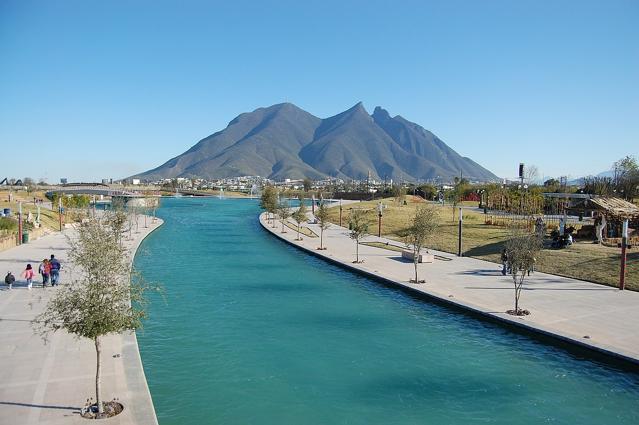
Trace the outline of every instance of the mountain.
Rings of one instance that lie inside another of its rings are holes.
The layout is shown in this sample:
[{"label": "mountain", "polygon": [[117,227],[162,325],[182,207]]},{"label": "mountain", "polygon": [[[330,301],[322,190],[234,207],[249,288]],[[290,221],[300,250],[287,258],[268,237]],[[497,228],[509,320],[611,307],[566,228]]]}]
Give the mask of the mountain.
[{"label": "mountain", "polygon": [[614,171],[612,170],[607,170],[609,171],[604,171],[599,173],[595,175],[590,175],[573,179],[567,181],[567,185],[576,186],[580,186],[584,184],[587,177],[600,177],[613,178],[614,176]]},{"label": "mountain", "polygon": [[329,118],[321,119],[290,103],[283,103],[241,114],[230,122],[226,128],[203,139],[184,153],[151,170],[134,176],[146,180],[181,177],[198,177],[210,179],[250,175],[257,175],[273,179],[300,178],[322,179],[328,176],[349,179],[365,179],[369,172],[374,179],[428,180],[439,177],[446,180],[461,174],[471,180],[496,180],[497,176],[470,159],[459,155],[431,132],[399,116],[391,117],[387,111],[378,106],[370,116],[361,102],[348,110]]}]

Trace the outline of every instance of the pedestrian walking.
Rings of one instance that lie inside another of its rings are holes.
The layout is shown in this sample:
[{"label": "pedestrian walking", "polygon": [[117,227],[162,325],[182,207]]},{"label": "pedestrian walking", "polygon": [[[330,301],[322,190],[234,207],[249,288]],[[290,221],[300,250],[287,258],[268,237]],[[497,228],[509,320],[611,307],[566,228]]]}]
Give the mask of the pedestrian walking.
[{"label": "pedestrian walking", "polygon": [[50,272],[51,271],[49,261],[45,258],[41,264],[40,263],[39,270],[40,275],[41,273],[42,279],[42,288],[45,288],[49,280]]},{"label": "pedestrian walking", "polygon": [[507,273],[508,263],[508,257],[507,252],[505,247],[502,251],[501,256],[502,265],[503,265],[502,271],[502,275],[504,275],[504,277]]},{"label": "pedestrian walking", "polygon": [[59,274],[61,269],[61,265],[59,261],[57,260],[53,254],[52,254],[49,261],[51,272],[50,271],[51,286],[55,286],[59,284]]},{"label": "pedestrian walking", "polygon": [[23,271],[22,276],[26,279],[28,291],[32,289],[32,284],[34,273],[31,264],[27,264],[26,269]]},{"label": "pedestrian walking", "polygon": [[9,287],[10,291],[12,288],[12,286],[15,281],[15,277],[13,276],[11,272],[8,272],[5,278],[5,282]]}]

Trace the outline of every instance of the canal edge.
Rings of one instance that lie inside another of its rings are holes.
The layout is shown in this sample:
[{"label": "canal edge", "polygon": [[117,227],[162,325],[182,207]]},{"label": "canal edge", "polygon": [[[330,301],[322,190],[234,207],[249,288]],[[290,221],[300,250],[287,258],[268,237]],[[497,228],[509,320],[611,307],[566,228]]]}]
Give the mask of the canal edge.
[{"label": "canal edge", "polygon": [[477,318],[501,325],[506,328],[531,336],[543,337],[554,346],[564,344],[564,349],[572,347],[581,349],[595,360],[599,359],[609,363],[614,361],[619,366],[639,372],[639,358],[612,349],[604,345],[587,342],[547,329],[542,326],[529,324],[513,318],[501,316],[486,310],[479,306],[461,301],[440,296],[429,291],[425,288],[416,288],[399,281],[380,276],[351,264],[347,263],[314,250],[298,245],[282,236],[268,226],[262,218],[267,213],[259,213],[258,218],[261,227],[273,236],[293,247],[345,269],[381,283],[386,286],[396,288],[416,296],[459,311],[463,311]]}]

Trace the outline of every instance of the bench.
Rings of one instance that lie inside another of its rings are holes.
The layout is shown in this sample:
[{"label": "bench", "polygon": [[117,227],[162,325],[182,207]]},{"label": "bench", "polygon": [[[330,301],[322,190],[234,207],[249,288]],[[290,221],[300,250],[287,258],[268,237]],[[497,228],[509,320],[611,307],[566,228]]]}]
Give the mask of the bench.
[{"label": "bench", "polygon": [[[420,253],[418,256],[418,263],[433,263],[434,261],[434,255],[429,253]],[[411,261],[414,261],[414,256],[413,251],[403,250],[402,253],[402,258],[407,259]]]}]

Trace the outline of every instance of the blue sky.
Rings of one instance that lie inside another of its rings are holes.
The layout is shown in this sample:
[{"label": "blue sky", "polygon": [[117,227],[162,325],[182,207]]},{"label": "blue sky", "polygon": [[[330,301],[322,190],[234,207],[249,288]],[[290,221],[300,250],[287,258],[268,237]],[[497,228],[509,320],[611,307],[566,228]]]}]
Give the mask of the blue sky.
[{"label": "blue sky", "polygon": [[82,180],[122,177],[151,168],[188,149],[200,139],[225,127],[237,114],[288,100],[320,117],[334,115],[362,100],[370,113],[377,104],[431,130],[462,155],[470,157],[502,177],[514,177],[519,161],[537,165],[544,176],[593,174],[608,169],[612,162],[628,154],[639,157],[639,1],[492,1],[246,1],[54,1],[1,0],[0,9],[0,136],[2,162],[0,176]]}]

